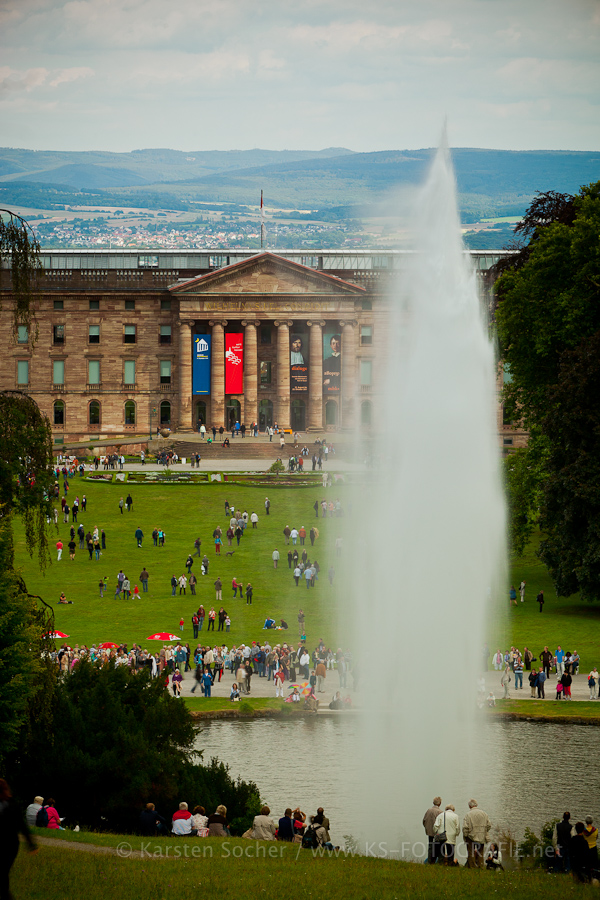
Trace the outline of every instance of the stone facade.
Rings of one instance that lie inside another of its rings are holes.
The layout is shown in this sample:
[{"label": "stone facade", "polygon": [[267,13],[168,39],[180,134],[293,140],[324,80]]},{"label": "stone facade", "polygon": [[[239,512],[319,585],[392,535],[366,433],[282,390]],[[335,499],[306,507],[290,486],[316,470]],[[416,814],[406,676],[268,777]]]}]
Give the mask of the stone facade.
[{"label": "stone facade", "polygon": [[[323,271],[267,252],[214,269],[144,270],[99,268],[97,258],[94,268],[45,269],[36,310],[38,333],[35,343],[22,329],[18,337],[11,334],[10,301],[4,303],[0,316],[4,361],[0,376],[0,390],[23,390],[32,396],[51,422],[56,442],[78,440],[90,441],[154,433],[160,425],[179,431],[194,431],[200,423],[229,427],[232,420],[301,431],[368,430],[382,420],[384,370],[391,313],[388,291],[392,276],[389,272]],[[225,394],[225,343],[229,333],[244,335],[243,392]],[[202,334],[211,336],[210,393],[193,395],[193,341]],[[341,336],[341,363],[335,395],[324,386],[324,336]],[[300,338],[309,385],[301,389],[289,376],[293,340]],[[1,271],[1,287],[10,290],[9,272]],[[502,441],[508,432],[499,410],[499,431]]]}]

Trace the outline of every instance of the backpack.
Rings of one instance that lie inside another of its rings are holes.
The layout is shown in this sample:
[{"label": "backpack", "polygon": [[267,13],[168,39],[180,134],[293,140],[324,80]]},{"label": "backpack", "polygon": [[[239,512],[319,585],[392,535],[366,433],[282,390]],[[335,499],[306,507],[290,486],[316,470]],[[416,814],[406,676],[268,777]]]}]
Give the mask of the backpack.
[{"label": "backpack", "polygon": [[46,807],[41,807],[38,811],[36,815],[36,827],[47,828],[49,819],[47,809]]},{"label": "backpack", "polygon": [[316,849],[318,846],[318,842],[316,832],[312,826],[309,826],[302,837],[302,847],[306,849]]}]

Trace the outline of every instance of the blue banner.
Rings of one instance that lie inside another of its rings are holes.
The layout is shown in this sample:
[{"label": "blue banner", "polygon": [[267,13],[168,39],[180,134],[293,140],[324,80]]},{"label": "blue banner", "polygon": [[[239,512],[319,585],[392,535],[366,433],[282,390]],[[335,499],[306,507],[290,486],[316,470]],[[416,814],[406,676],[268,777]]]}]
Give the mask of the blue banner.
[{"label": "blue banner", "polygon": [[195,335],[193,343],[193,389],[192,391],[194,395],[210,395],[211,365],[211,335]]}]

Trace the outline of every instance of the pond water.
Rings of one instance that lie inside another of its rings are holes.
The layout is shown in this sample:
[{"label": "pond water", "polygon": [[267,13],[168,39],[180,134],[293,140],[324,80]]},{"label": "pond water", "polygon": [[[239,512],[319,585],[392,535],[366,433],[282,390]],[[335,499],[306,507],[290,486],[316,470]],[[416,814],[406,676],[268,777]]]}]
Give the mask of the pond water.
[{"label": "pond water", "polygon": [[[358,799],[359,757],[357,750],[361,717],[353,714],[345,717],[300,718],[288,721],[264,719],[224,721],[215,720],[203,724],[197,740],[197,749],[203,750],[205,760],[215,756],[230,767],[231,774],[257,783],[263,801],[269,805],[273,818],[280,818],[287,806],[299,806],[309,815],[322,805],[331,822],[332,841],[343,846],[343,835],[352,835],[360,841],[369,839],[361,830],[361,811]],[[598,732],[596,727],[566,724],[488,721],[480,732],[480,764],[471,772],[464,772],[465,797],[474,796],[495,824],[509,828],[521,839],[527,825],[538,834],[541,824],[570,810],[573,823],[590,814],[600,823],[600,767],[597,760]],[[390,799],[401,806],[404,781],[400,772],[390,779]],[[437,792],[435,784],[423,784],[423,813]],[[455,798],[444,797],[443,803],[455,803],[461,820],[467,810]],[[460,746],[449,758],[460,773],[461,757]],[[423,831],[419,820],[409,838],[422,841]]]}]

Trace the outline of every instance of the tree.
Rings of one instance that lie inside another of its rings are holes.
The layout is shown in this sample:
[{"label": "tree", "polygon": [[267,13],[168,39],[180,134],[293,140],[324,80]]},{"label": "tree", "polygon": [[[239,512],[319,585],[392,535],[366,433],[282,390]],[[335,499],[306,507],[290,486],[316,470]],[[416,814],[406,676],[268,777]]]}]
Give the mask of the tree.
[{"label": "tree", "polygon": [[[50,465],[52,460],[50,425],[33,400],[25,394],[17,391],[0,392],[0,763],[27,741],[28,725],[34,718],[43,725],[52,693],[52,683],[44,652],[48,647],[48,635],[54,631],[53,610],[40,598],[31,596],[14,565],[12,522],[16,514],[24,520],[26,544],[31,556],[37,549],[39,562],[43,569],[49,559],[46,517],[49,511],[52,480]],[[35,281],[39,266],[39,247],[22,218],[10,214],[7,222],[0,216],[0,260],[9,259],[12,280],[13,326],[15,333],[19,325],[26,325],[33,339]]]},{"label": "tree", "polygon": [[502,363],[510,369],[511,381],[504,387],[504,406],[513,420],[521,423],[531,432],[527,449],[507,463],[509,488],[513,488],[513,531],[516,537],[515,550],[522,549],[529,532],[519,514],[531,518],[531,510],[539,503],[540,523],[544,538],[539,552],[549,567],[559,594],[568,596],[580,590],[587,599],[600,598],[600,582],[592,562],[600,547],[592,519],[597,514],[590,495],[600,484],[600,471],[594,469],[588,449],[592,435],[582,433],[581,428],[595,427],[593,385],[596,377],[593,353],[600,347],[600,242],[600,182],[582,188],[577,197],[553,194],[540,195],[525,218],[523,232],[530,237],[529,244],[498,281],[496,318]]},{"label": "tree", "polygon": [[37,793],[59,797],[61,813],[71,821],[95,828],[109,828],[116,831],[136,831],[141,808],[151,800],[164,815],[171,816],[182,799],[213,811],[220,802],[228,808],[228,820],[239,835],[247,828],[260,808],[258,788],[252,783],[233,780],[223,765],[214,759],[206,766],[193,762],[196,731],[187,706],[169,694],[162,679],[152,679],[146,671],[138,673],[115,663],[95,664],[84,658],[57,687],[49,730],[36,730],[25,758],[15,761],[10,773],[12,782],[22,798]]},{"label": "tree", "polygon": [[26,220],[9,210],[0,209],[0,261],[5,260],[10,266],[11,272],[13,315],[13,332],[16,337],[19,324],[27,327],[32,341],[37,335],[37,329],[32,328],[35,324],[34,309],[34,302],[37,297],[37,278],[42,268],[39,256],[40,252],[39,244]]}]

